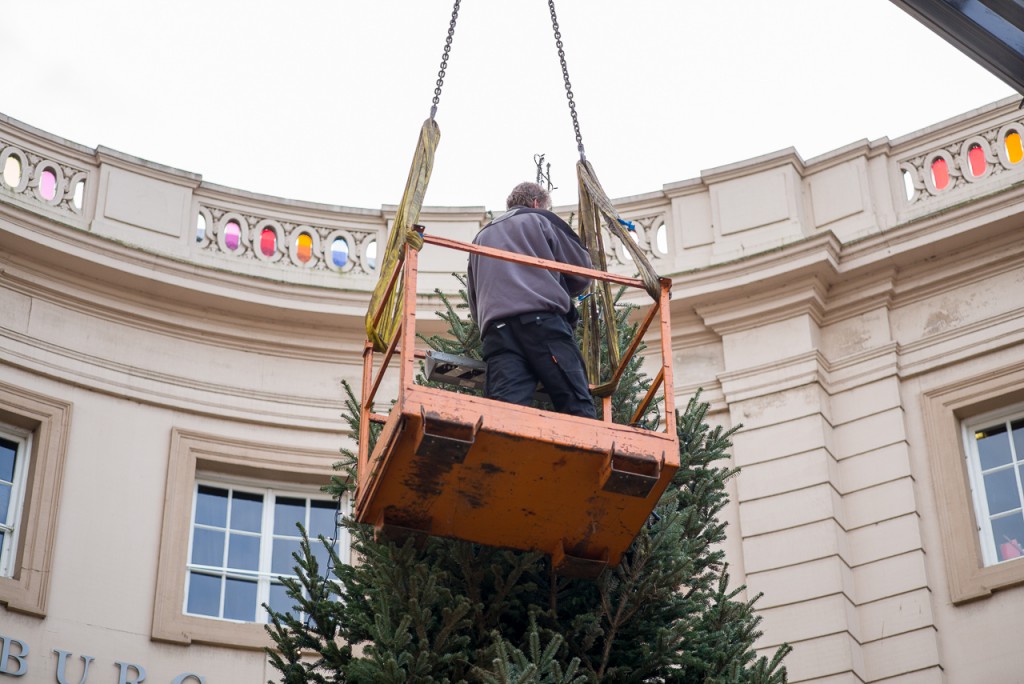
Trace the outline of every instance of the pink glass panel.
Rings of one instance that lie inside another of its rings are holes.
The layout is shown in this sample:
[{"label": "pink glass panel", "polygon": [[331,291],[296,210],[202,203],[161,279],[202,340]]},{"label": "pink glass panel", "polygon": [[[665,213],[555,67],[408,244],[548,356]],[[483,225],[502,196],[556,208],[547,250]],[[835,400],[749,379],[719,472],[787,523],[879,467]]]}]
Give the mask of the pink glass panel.
[{"label": "pink glass panel", "polygon": [[273,256],[276,249],[277,237],[276,232],[271,228],[267,227],[261,232],[260,245],[261,252],[268,257]]},{"label": "pink glass panel", "polygon": [[297,250],[296,255],[298,260],[302,263],[307,263],[310,261],[312,254],[312,239],[310,235],[306,233],[302,233],[298,236],[297,245]]},{"label": "pink glass panel", "polygon": [[944,190],[949,184],[949,176],[947,163],[943,157],[936,157],[932,162],[931,168],[933,183],[936,190]]},{"label": "pink glass panel", "polygon": [[230,220],[225,226],[224,242],[227,249],[231,251],[234,251],[238,249],[240,241],[240,225],[234,220]]},{"label": "pink glass panel", "polygon": [[970,147],[968,151],[968,158],[971,174],[975,177],[979,177],[985,173],[987,164],[983,148],[978,143]]},{"label": "pink glass panel", "polygon": [[41,196],[48,201],[53,200],[56,194],[56,174],[50,169],[44,169],[40,177],[39,187]]}]

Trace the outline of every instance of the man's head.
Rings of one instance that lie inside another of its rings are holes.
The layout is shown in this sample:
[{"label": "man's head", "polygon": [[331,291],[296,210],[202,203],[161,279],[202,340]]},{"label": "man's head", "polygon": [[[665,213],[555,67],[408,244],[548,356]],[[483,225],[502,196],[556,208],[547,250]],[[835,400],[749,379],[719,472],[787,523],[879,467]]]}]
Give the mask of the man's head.
[{"label": "man's head", "polygon": [[547,210],[551,209],[551,202],[549,193],[538,184],[531,182],[523,182],[514,187],[512,191],[506,200],[507,208],[515,206],[522,206]]}]

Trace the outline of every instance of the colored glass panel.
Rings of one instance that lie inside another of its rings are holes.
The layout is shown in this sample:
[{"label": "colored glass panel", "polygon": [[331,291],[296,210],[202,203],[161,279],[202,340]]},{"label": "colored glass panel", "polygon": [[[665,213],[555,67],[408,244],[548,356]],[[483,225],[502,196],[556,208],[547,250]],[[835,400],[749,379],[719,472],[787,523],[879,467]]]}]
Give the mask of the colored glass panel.
[{"label": "colored glass panel", "polygon": [[971,174],[975,177],[979,177],[985,173],[987,165],[983,148],[978,144],[973,144],[968,151],[968,160]]},{"label": "colored glass panel", "polygon": [[302,233],[298,235],[296,255],[297,259],[302,263],[308,263],[312,257],[312,237],[306,233]]},{"label": "colored glass panel", "polygon": [[20,186],[22,174],[22,167],[20,159],[12,155],[7,157],[4,164],[3,175],[4,182],[9,186],[14,187]]},{"label": "colored glass panel", "polygon": [[46,201],[51,201],[55,198],[57,181],[55,173],[48,168],[43,170],[40,176],[39,186],[40,194]]},{"label": "colored glass panel", "polygon": [[1015,132],[1011,132],[1005,137],[1004,144],[1008,159],[1011,164],[1019,163],[1024,157],[1024,144],[1019,133]]},{"label": "colored glass panel", "polygon": [[936,190],[944,190],[949,184],[949,175],[947,161],[941,157],[936,157],[932,162],[931,169],[933,184]]},{"label": "colored glass panel", "polygon": [[224,242],[227,249],[231,251],[234,251],[238,249],[240,242],[241,229],[236,220],[230,220],[225,226],[225,237]]},{"label": "colored glass panel", "polygon": [[339,268],[347,265],[349,249],[347,241],[344,239],[339,237],[334,240],[331,245],[331,255],[332,263]]},{"label": "colored glass panel", "polygon": [[375,269],[376,265],[377,247],[377,243],[374,239],[367,247],[366,252],[367,265],[370,270]]},{"label": "colored glass panel", "polygon": [[276,231],[268,227],[262,230],[260,240],[260,249],[263,254],[268,257],[273,256],[276,250],[277,240]]},{"label": "colored glass panel", "polygon": [[913,198],[915,189],[913,179],[909,171],[903,170],[902,174],[906,199],[909,201]]}]

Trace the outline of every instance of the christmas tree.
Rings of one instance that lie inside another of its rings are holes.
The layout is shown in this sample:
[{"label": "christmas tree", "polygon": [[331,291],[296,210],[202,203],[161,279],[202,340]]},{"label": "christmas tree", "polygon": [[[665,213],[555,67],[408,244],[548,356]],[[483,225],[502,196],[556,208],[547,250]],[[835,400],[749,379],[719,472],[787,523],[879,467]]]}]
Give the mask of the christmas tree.
[{"label": "christmas tree", "polygon": [[[557,576],[544,554],[508,550],[434,537],[399,542],[375,538],[372,528],[344,518],[358,560],[351,565],[338,558],[328,542],[330,568],[322,568],[311,548],[323,540],[306,540],[296,561],[297,579],[285,580],[295,608],[289,614],[272,612],[268,631],[276,646],[267,652],[283,683],[455,684],[463,681],[490,684],[734,683],[773,684],[786,681],[785,645],[770,656],[757,657],[753,645],[760,634],[753,600],[740,600],[744,587],[731,588],[722,548],[726,527],[717,517],[727,503],[726,482],[736,471],[727,465],[732,430],[709,426],[706,417],[710,405],[693,396],[677,420],[681,464],[671,484],[618,567],[606,570],[596,581]],[[449,335],[424,339],[433,349],[480,358],[479,331],[459,314],[466,307],[464,290],[457,305],[440,293]],[[629,365],[611,402],[617,420],[630,416],[650,385],[638,355]],[[356,454],[346,449],[329,491],[343,498],[354,490]],[[628,321],[631,306],[617,307],[616,324],[625,345],[636,328]],[[348,384],[345,419],[357,435],[359,403]],[[657,423],[657,406],[646,420]]]}]

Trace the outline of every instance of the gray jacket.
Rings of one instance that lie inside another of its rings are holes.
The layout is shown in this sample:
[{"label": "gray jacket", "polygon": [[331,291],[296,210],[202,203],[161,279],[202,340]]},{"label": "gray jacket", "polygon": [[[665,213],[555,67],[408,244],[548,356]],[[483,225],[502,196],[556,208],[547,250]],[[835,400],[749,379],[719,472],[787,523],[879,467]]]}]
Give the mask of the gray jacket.
[{"label": "gray jacket", "polygon": [[[467,274],[469,303],[472,316],[484,335],[491,322],[515,315],[541,311],[568,314],[571,305],[570,295],[577,296],[590,285],[589,278],[509,262],[470,253]],[[486,225],[473,240],[475,244],[585,267],[592,267],[590,256],[568,224],[552,212],[524,207],[515,207]]]}]

